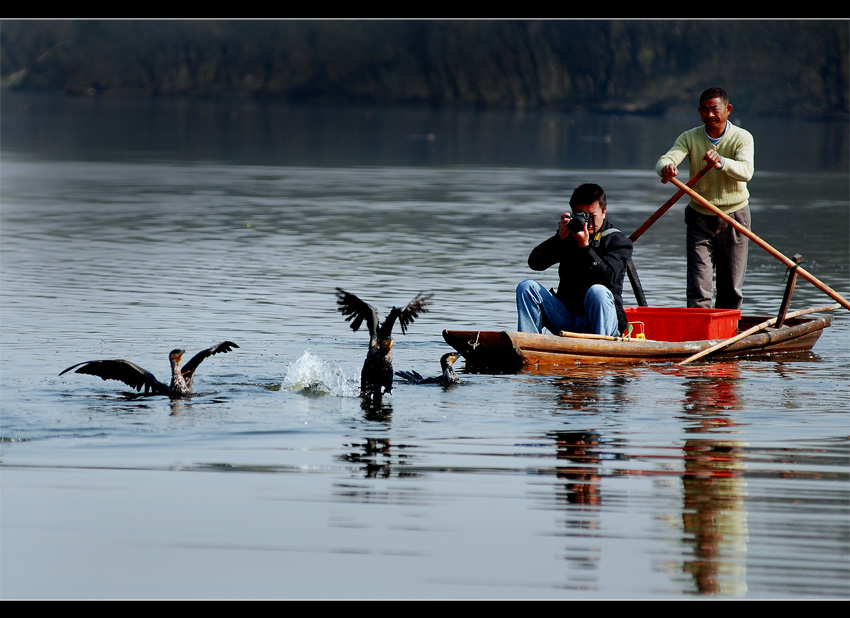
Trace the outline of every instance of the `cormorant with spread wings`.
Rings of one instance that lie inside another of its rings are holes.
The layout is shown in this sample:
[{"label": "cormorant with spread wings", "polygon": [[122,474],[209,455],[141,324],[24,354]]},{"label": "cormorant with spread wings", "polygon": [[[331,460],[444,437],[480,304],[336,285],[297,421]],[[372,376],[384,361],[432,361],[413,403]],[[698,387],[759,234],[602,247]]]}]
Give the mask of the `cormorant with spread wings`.
[{"label": "cormorant with spread wings", "polygon": [[367,324],[370,337],[369,349],[361,373],[361,395],[375,399],[380,399],[382,394],[391,392],[393,380],[392,358],[391,349],[393,345],[392,331],[394,324],[398,321],[404,335],[408,327],[420,313],[428,312],[428,304],[433,296],[419,294],[403,308],[394,307],[381,324],[377,309],[351,294],[337,287],[338,309],[350,323],[352,330],[357,331],[365,320]]},{"label": "cormorant with spread wings", "polygon": [[201,362],[211,355],[228,352],[239,346],[229,341],[224,341],[198,353],[186,365],[181,367],[181,361],[185,350],[179,349],[172,350],[169,354],[172,373],[170,384],[165,384],[157,380],[153,374],[133,363],[122,359],[86,361],[69,367],[61,372],[60,376],[74,369],[76,373],[98,376],[104,380],[117,380],[123,382],[138,391],[144,390],[145,395],[149,393],[168,395],[173,398],[189,395],[192,391],[194,374]]}]

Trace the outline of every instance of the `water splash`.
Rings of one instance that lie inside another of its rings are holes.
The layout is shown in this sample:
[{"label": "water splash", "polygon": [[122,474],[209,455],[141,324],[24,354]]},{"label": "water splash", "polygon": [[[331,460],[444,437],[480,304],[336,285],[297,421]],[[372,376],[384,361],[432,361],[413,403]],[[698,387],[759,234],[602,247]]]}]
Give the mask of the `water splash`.
[{"label": "water splash", "polygon": [[325,361],[306,351],[301,357],[290,365],[282,384],[282,389],[309,395],[357,396],[359,392],[359,388],[356,382],[348,378],[336,364]]}]

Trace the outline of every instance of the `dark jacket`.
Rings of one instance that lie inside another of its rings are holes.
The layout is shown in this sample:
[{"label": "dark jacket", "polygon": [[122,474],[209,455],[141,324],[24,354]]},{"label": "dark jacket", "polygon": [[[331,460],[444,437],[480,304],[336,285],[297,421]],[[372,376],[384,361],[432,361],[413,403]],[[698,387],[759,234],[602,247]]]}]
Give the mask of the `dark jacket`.
[{"label": "dark jacket", "polygon": [[556,295],[574,315],[584,315],[584,296],[592,285],[601,284],[607,287],[613,294],[617,310],[620,332],[624,332],[628,324],[623,307],[622,290],[627,264],[632,255],[633,242],[620,231],[612,226],[606,217],[600,230],[594,236],[587,247],[579,247],[572,235],[563,240],[556,234],[536,247],[529,256],[528,265],[532,270],[542,271],[559,262],[559,285]]}]

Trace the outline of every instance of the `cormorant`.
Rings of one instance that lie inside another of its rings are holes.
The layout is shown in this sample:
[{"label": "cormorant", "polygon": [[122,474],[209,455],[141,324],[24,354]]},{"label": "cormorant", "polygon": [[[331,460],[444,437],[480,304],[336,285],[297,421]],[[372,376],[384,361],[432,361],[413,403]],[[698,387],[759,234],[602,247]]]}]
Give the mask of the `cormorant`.
[{"label": "cormorant", "polygon": [[424,378],[417,371],[395,371],[396,375],[414,384],[438,384],[444,386],[460,383],[460,378],[454,370],[453,363],[461,356],[457,353],[451,352],[443,355],[440,360],[442,371],[441,376]]},{"label": "cormorant", "polygon": [[336,288],[337,302],[339,310],[351,324],[352,331],[357,331],[365,319],[369,329],[370,340],[369,349],[361,373],[361,395],[379,400],[383,393],[391,393],[393,378],[391,347],[393,346],[392,329],[397,319],[405,335],[407,327],[421,313],[429,312],[427,306],[433,296],[419,294],[403,308],[394,307],[380,324],[377,309],[340,288]]},{"label": "cormorant", "polygon": [[94,375],[106,380],[118,380],[139,391],[144,387],[145,394],[151,393],[168,395],[172,397],[186,396],[192,392],[194,374],[201,362],[211,355],[228,352],[233,348],[238,348],[238,344],[228,341],[224,341],[198,353],[181,369],[181,360],[184,353],[183,349],[175,349],[168,353],[172,372],[171,383],[167,385],[157,380],[154,375],[130,361],[120,359],[110,360],[97,360],[82,362],[67,368],[59,374],[60,376],[76,368],[75,373]]}]

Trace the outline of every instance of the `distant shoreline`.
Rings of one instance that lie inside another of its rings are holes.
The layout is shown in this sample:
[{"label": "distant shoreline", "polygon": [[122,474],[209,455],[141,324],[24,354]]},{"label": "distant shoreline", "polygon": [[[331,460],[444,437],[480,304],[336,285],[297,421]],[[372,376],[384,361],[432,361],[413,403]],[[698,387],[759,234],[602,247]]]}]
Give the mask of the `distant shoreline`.
[{"label": "distant shoreline", "polygon": [[850,80],[847,63],[850,33],[844,20],[3,20],[0,86],[3,90],[58,91],[77,96],[145,96],[214,99],[242,98],[316,105],[370,104],[446,108],[583,111],[661,116],[695,108],[695,99],[706,86],[723,85],[737,109],[750,115],[821,119],[850,117]]}]

